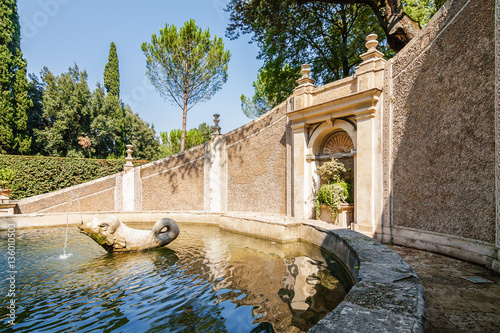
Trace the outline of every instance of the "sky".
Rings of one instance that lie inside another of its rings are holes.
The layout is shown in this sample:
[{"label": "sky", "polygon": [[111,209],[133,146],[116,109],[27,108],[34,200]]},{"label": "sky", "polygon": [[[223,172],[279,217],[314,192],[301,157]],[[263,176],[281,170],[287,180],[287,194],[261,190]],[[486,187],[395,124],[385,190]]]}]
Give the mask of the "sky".
[{"label": "sky", "polygon": [[142,42],[150,42],[152,34],[157,32],[167,24],[173,24],[179,27],[191,18],[195,20],[197,25],[204,30],[209,29],[211,34],[223,38],[225,46],[231,53],[228,72],[228,80],[216,94],[207,102],[197,104],[187,114],[187,129],[193,128],[204,122],[213,125],[213,113],[219,113],[222,132],[226,133],[250,121],[242,112],[240,99],[241,93],[251,97],[253,93],[252,81],[256,80],[258,70],[263,62],[256,59],[259,50],[255,44],[249,44],[250,36],[246,35],[232,42],[224,35],[229,22],[229,14],[223,11],[229,0],[185,0],[181,1],[157,0],[18,0],[18,11],[21,30],[21,49],[28,65],[28,73],[34,73],[38,76],[44,66],[57,76],[66,71],[76,63],[81,70],[85,69],[88,75],[88,84],[91,91],[95,89],[97,82],[103,83],[103,72],[108,59],[110,43],[115,42],[119,61],[120,81],[120,96],[123,102],[129,105],[144,120],[153,125],[157,133],[182,127],[182,110],[159,95],[146,76],[146,59],[141,49]]}]

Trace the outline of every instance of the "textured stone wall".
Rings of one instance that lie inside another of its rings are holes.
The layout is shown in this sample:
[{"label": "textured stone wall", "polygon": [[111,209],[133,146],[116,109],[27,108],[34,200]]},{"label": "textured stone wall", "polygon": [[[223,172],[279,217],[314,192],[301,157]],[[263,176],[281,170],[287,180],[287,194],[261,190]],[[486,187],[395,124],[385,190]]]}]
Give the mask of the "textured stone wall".
[{"label": "textured stone wall", "polygon": [[287,122],[285,114],[287,107],[283,104],[264,117],[228,134],[226,139],[227,144],[228,184],[227,194],[229,211],[248,211],[286,214],[286,128]]},{"label": "textured stone wall", "polygon": [[68,212],[88,211],[111,211],[115,210],[115,197],[116,175],[113,175],[95,180],[90,182],[65,189],[41,195],[20,200],[19,205],[19,212],[23,214],[38,213],[53,213]]},{"label": "textured stone wall", "polygon": [[161,160],[145,167],[141,168],[142,192],[142,210],[146,211],[163,210],[204,210],[204,172],[205,146],[199,146],[185,152],[166,159]]},{"label": "textured stone wall", "polygon": [[495,235],[495,178],[494,151],[495,147],[494,90],[495,59],[494,54],[494,1],[454,0],[449,2],[414,40],[393,59],[393,156],[393,213],[392,220],[394,225],[458,236],[493,243]]}]

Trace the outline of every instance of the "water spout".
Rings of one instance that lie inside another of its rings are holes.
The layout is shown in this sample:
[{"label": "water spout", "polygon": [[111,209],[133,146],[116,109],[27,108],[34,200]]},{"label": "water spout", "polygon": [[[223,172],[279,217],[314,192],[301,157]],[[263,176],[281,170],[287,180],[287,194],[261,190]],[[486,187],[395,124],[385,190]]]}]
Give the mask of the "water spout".
[{"label": "water spout", "polygon": [[81,220],[81,224],[83,224],[83,220],[80,202],[79,198],[76,192],[75,191],[71,191],[70,193],[70,197],[67,215],[67,221],[65,235],[65,239],[63,251],[63,254],[58,257],[63,260],[68,258],[72,255],[71,253],[67,254],[66,255],[67,242],[68,238],[69,220],[69,212],[70,214],[73,198],[73,196],[76,196],[76,199],[78,203]]}]

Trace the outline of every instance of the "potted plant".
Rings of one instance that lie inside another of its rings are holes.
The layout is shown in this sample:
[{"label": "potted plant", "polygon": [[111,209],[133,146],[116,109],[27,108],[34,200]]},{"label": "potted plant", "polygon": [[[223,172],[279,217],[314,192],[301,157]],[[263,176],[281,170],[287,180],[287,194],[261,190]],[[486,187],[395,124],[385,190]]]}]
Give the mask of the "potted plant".
[{"label": "potted plant", "polygon": [[322,178],[322,184],[317,192],[314,204],[314,207],[316,211],[316,218],[320,219],[322,206],[326,205],[330,210],[332,220],[335,221],[342,203],[352,203],[350,192],[352,186],[343,178],[348,170],[345,168],[344,164],[332,158],[332,160],[323,164],[316,172]]},{"label": "potted plant", "polygon": [[7,188],[14,178],[16,173],[14,170],[6,168],[2,168],[1,170],[0,168],[0,194],[6,197],[9,197],[12,190]]}]

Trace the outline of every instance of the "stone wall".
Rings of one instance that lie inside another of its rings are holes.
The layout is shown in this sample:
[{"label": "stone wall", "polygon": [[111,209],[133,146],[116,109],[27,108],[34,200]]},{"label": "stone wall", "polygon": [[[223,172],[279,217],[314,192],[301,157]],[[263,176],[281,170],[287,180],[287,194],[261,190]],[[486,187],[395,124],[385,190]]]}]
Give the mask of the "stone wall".
[{"label": "stone wall", "polygon": [[285,114],[287,105],[283,103],[265,117],[249,124],[227,135],[227,165],[228,173],[227,196],[228,200],[227,205],[229,211],[248,211],[286,214],[286,134],[287,120]]},{"label": "stone wall", "polygon": [[74,212],[83,211],[111,211],[115,210],[115,202],[117,178],[119,174],[117,174],[65,189],[20,200],[18,204],[19,212],[23,214],[38,213]]},{"label": "stone wall", "polygon": [[286,214],[286,102],[264,115],[229,133],[218,137],[219,144],[214,144],[214,139],[207,144],[198,146],[181,153],[120,173],[59,191],[24,199],[19,202],[19,210],[21,214],[40,213],[63,213],[69,211],[76,212],[80,210],[77,200],[78,198],[83,212],[156,211],[248,211]]},{"label": "stone wall", "polygon": [[495,148],[494,89],[495,85],[494,26],[494,1],[450,0],[418,36],[392,60],[393,93],[391,97],[393,136],[392,225],[470,239],[494,244],[495,234]]},{"label": "stone wall", "polygon": [[204,206],[204,172],[205,146],[202,145],[185,152],[141,167],[142,197],[142,210],[148,211],[163,210],[203,210]]}]

